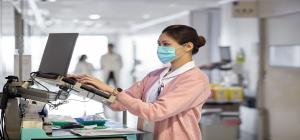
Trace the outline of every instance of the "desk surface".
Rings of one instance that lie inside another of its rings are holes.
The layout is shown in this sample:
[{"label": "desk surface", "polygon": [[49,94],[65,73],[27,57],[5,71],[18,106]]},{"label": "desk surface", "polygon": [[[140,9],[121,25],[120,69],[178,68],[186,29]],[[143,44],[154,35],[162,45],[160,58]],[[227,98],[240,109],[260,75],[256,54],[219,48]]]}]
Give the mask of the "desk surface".
[{"label": "desk surface", "polygon": [[[131,140],[136,140],[136,135],[138,134],[122,134],[110,135],[92,136],[81,136],[75,135],[72,133],[67,129],[54,129],[51,136],[50,134],[50,136],[45,133],[43,129],[37,128],[23,128],[21,134],[21,139],[23,140],[42,139],[98,139],[96,138],[101,139],[105,138],[109,139],[116,138],[121,138],[116,140],[124,140],[122,139]],[[106,126],[109,128],[124,128],[123,124],[116,122],[110,121],[108,120],[105,125]]]},{"label": "desk surface", "polygon": [[44,139],[42,140],[49,139],[74,139],[102,139],[107,138],[105,139],[120,138],[115,140],[120,140],[124,139],[129,140],[136,140],[136,136],[135,134],[123,135],[116,135],[98,136],[94,136],[86,137],[74,135],[70,133],[66,133],[68,132],[65,130],[55,130],[56,132],[55,131],[56,135],[58,133],[68,134],[66,135],[54,136],[50,136],[46,135],[46,134],[42,129],[36,128],[24,128],[22,129],[21,138],[22,140],[26,140],[39,139],[39,140]]}]

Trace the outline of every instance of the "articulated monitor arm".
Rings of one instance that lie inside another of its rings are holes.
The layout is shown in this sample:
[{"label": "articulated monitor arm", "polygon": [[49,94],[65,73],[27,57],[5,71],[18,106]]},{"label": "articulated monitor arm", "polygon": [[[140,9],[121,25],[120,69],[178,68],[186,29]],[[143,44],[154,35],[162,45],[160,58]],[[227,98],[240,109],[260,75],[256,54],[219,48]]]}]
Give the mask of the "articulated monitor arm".
[{"label": "articulated monitor arm", "polygon": [[[71,92],[80,96],[86,97],[102,103],[111,103],[115,101],[115,96],[99,90],[95,88],[88,85],[82,84],[73,79],[66,77],[60,76],[56,79],[38,78],[40,77],[33,76],[34,80],[32,79],[34,81],[19,81],[17,76],[10,76],[6,77],[7,81],[7,82],[3,88],[3,91],[1,100],[0,109],[6,109],[8,99],[12,99],[17,97],[21,97],[27,99],[48,103],[50,101],[62,100],[66,100],[68,98],[71,91],[76,91],[75,92]],[[59,87],[60,90],[57,92],[53,92],[49,90],[45,90],[33,88],[32,87],[37,78],[38,79],[54,85]]]},{"label": "articulated monitor arm", "polygon": [[33,100],[47,103],[50,101],[51,101],[49,97],[53,96],[58,94],[55,92],[48,91],[39,89],[31,88],[31,87],[33,84],[33,82],[29,81],[19,81],[17,76],[9,76],[5,78],[7,79],[7,83],[4,85],[3,90],[0,109],[4,110],[6,109],[8,100],[11,99],[18,97],[23,97],[21,98],[29,99]]},{"label": "articulated monitor arm", "polygon": [[[95,88],[75,81],[66,77],[60,76],[56,79],[50,79],[37,77],[33,75],[30,81],[19,81],[18,77],[14,76],[10,76],[6,77],[7,81],[3,88],[3,93],[0,93],[2,96],[0,104],[1,113],[0,116],[1,120],[7,120],[4,122],[0,122],[0,127],[5,131],[0,131],[0,139],[10,138],[14,138],[18,139],[21,137],[18,135],[14,135],[20,133],[21,117],[22,112],[17,109],[20,109],[19,102],[17,98],[22,98],[29,99],[46,103],[53,101],[60,100],[67,100],[70,94],[70,92],[85,97],[92,99],[99,102],[105,103],[110,103],[115,101],[115,96],[109,94],[101,91]],[[59,91],[55,92],[51,91],[44,85],[36,80],[39,80],[59,87]],[[42,85],[46,90],[39,89],[32,87],[36,83]]]}]

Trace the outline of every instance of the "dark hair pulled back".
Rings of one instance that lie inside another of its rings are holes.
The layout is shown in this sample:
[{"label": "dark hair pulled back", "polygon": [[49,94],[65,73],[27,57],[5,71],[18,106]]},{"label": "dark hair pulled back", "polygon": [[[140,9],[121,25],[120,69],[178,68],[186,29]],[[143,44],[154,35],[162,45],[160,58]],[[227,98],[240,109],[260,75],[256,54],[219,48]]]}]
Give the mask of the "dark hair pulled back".
[{"label": "dark hair pulled back", "polygon": [[193,46],[192,54],[196,54],[198,52],[199,48],[205,45],[206,41],[206,39],[202,36],[198,36],[197,31],[193,28],[189,26],[185,25],[171,25],[167,27],[161,32],[166,34],[171,37],[175,40],[176,40],[178,44],[182,45],[189,42],[193,43],[194,47]]}]

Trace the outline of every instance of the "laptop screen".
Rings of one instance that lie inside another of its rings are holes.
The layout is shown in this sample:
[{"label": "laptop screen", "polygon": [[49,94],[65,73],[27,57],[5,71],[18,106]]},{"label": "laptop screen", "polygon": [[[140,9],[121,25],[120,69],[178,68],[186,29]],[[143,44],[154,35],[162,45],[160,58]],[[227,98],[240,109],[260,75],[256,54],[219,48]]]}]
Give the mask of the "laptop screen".
[{"label": "laptop screen", "polygon": [[72,56],[75,45],[78,35],[78,33],[50,33],[47,42],[42,59],[40,65],[38,73],[61,75],[66,76]]}]

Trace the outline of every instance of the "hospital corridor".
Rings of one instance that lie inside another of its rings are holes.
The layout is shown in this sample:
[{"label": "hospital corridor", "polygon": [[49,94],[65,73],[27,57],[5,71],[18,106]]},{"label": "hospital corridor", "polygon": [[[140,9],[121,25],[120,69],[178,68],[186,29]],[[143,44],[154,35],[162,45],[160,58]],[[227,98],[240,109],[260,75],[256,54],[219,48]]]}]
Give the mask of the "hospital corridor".
[{"label": "hospital corridor", "polygon": [[300,0],[0,0],[0,140],[79,140],[83,139],[100,140],[300,140],[300,27]]}]

